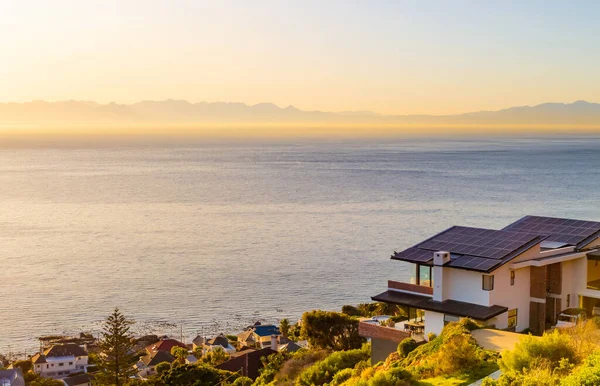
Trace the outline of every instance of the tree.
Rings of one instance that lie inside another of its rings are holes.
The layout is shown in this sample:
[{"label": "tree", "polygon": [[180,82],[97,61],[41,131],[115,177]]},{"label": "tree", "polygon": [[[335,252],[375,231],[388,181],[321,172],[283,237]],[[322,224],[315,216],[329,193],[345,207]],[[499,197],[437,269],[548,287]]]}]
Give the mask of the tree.
[{"label": "tree", "polygon": [[280,321],[280,331],[283,336],[283,337],[288,338],[288,336],[291,326],[288,319],[286,318],[285,318]]},{"label": "tree", "polygon": [[112,385],[119,386],[125,384],[128,379],[137,373],[133,366],[138,360],[137,356],[133,353],[132,335],[130,333],[130,327],[134,322],[128,319],[116,307],[114,311],[106,320],[103,328],[102,337],[99,346],[102,352],[101,359],[99,365],[99,373],[97,377],[99,383],[105,385]]},{"label": "tree", "polygon": [[216,369],[210,366],[203,364],[198,365],[188,364],[183,364],[181,365],[176,365],[171,367],[171,369],[162,374],[159,379],[165,386],[210,386],[222,384],[224,381],[233,382],[239,377],[239,374],[223,370]]},{"label": "tree", "polygon": [[170,370],[171,366],[172,365],[168,362],[162,362],[158,364],[157,364],[155,368],[157,374],[160,375],[169,370]]},{"label": "tree", "polygon": [[181,364],[185,363],[186,358],[189,354],[188,350],[182,347],[177,346],[173,346],[171,350],[171,355],[172,355],[176,358],[177,362]]},{"label": "tree", "polygon": [[37,374],[32,371],[28,371],[27,373],[24,373],[25,384],[29,386],[62,386],[65,384],[61,381],[48,378],[44,378]]},{"label": "tree", "polygon": [[33,365],[31,361],[32,360],[18,360],[13,363],[13,368],[17,368],[21,369],[22,373],[24,374],[31,370],[33,370]]},{"label": "tree", "polygon": [[207,353],[206,353],[202,359],[203,362],[206,363],[213,365],[211,366],[216,366],[228,360],[230,356],[222,347],[216,347]]},{"label": "tree", "polygon": [[244,376],[238,378],[233,382],[232,386],[251,386],[253,385],[253,381],[251,378]]},{"label": "tree", "polygon": [[342,313],[314,310],[315,311],[305,312],[302,317],[302,326],[301,334],[308,342],[312,347],[321,348],[330,348],[337,351],[342,350],[359,349],[365,340],[358,335],[358,320]]}]

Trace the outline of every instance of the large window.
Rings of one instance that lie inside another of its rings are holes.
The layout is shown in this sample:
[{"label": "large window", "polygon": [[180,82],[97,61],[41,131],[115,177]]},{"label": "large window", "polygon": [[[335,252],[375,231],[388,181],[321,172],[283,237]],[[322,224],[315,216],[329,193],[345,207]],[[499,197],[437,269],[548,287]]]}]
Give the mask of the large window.
[{"label": "large window", "polygon": [[517,325],[518,319],[517,317],[518,313],[518,309],[512,309],[508,311],[508,328],[515,328]]},{"label": "large window", "polygon": [[417,270],[416,275],[416,284],[423,286],[433,287],[432,282],[433,281],[432,274],[432,267],[430,266],[423,265],[417,264],[416,267]]},{"label": "large window", "polygon": [[488,291],[490,291],[494,289],[494,275],[482,275],[482,289]]}]

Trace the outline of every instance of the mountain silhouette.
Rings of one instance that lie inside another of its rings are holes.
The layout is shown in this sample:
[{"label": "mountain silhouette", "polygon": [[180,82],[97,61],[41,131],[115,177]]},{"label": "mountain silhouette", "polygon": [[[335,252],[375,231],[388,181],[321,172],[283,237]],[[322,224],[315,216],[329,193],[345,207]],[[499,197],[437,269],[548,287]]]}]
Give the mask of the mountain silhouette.
[{"label": "mountain silhouette", "polygon": [[326,112],[320,111],[306,111],[290,106],[283,108],[271,103],[261,103],[253,105],[233,102],[203,102],[193,103],[183,100],[168,99],[163,101],[143,101],[131,104],[119,104],[115,103],[101,104],[93,102],[72,100],[57,102],[36,101],[21,103],[0,103],[0,125],[35,123],[39,124],[64,122],[86,124],[101,124],[105,123],[124,124],[179,123],[185,124],[222,122],[241,123],[287,123],[394,124],[429,124],[433,125],[458,124],[489,124],[512,125],[516,124],[539,125],[557,124],[566,125],[600,125],[600,104],[580,100],[573,103],[546,103],[533,106],[522,106],[493,111],[482,111],[452,115],[386,115],[365,111]]}]

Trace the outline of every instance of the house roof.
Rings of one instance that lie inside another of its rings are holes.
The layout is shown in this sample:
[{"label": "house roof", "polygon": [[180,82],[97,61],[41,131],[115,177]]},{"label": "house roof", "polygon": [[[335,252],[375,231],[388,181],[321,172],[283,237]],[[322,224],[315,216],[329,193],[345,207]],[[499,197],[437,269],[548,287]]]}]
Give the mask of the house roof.
[{"label": "house roof", "polygon": [[289,353],[295,352],[303,348],[296,343],[292,341],[291,341],[287,343],[282,345],[278,348],[278,351],[282,351],[291,352]]},{"label": "house roof", "polygon": [[160,350],[162,351],[157,351],[153,354],[149,354],[141,358],[142,362],[147,366],[154,366],[160,363],[165,362],[171,363],[175,361],[175,357],[170,354],[169,352]]},{"label": "house roof", "polygon": [[485,321],[508,311],[507,307],[495,305],[491,306],[484,306],[476,304],[452,300],[438,301],[434,301],[431,297],[393,291],[387,291],[375,296],[371,298],[375,301],[378,301],[406,306],[419,309],[453,315],[460,317],[469,317],[473,319]]},{"label": "house roof", "polygon": [[226,370],[234,372],[238,372],[242,375],[249,377],[254,380],[259,376],[259,369],[263,367],[263,363],[261,358],[277,352],[269,348],[266,348],[258,350],[247,350],[237,356],[233,356],[227,361],[215,367],[222,370]]},{"label": "house roof", "polygon": [[226,348],[229,346],[229,340],[224,335],[220,335],[216,337],[207,341],[207,344],[213,346],[218,345],[223,347]]},{"label": "house roof", "polygon": [[249,341],[247,340],[253,341],[253,330],[251,329],[249,329],[237,335],[238,339],[242,341]]},{"label": "house roof", "polygon": [[257,335],[262,337],[267,336],[276,335],[280,335],[280,332],[278,327],[274,325],[257,325],[256,327],[255,325],[253,332]]},{"label": "house roof", "polygon": [[8,384],[12,386],[25,386],[25,382],[20,369],[9,369],[5,370],[0,370],[0,384],[6,384],[1,381],[5,380],[9,380]]},{"label": "house roof", "polygon": [[85,384],[91,382],[91,377],[87,374],[78,374],[80,375],[71,376],[63,379],[64,382],[69,386],[75,386]]},{"label": "house roof", "polygon": [[31,360],[33,364],[38,364],[47,363],[46,358],[43,354],[37,353],[33,356],[32,356]]},{"label": "house roof", "polygon": [[454,226],[416,245],[401,252],[395,252],[392,259],[427,265],[432,265],[433,253],[437,251],[446,251],[451,253],[451,261],[446,265],[450,267],[485,272],[490,272],[544,240],[544,236],[516,232],[457,226]]},{"label": "house roof", "polygon": [[31,359],[34,364],[42,363],[46,363],[46,357],[53,357],[74,356],[76,357],[87,356],[88,354],[85,349],[73,343],[68,343],[66,344],[60,344],[54,345],[43,352],[43,354],[38,353],[34,355]]},{"label": "house roof", "polygon": [[188,349],[187,348],[185,344],[174,339],[164,339],[157,342],[146,347],[146,349],[149,353],[153,353],[159,351],[163,351],[170,352],[172,348],[176,346],[184,348]]},{"label": "house roof", "polygon": [[577,248],[581,248],[600,236],[600,222],[537,216],[526,216],[504,228],[504,230],[540,235],[545,235],[548,241],[557,242],[576,246]]}]

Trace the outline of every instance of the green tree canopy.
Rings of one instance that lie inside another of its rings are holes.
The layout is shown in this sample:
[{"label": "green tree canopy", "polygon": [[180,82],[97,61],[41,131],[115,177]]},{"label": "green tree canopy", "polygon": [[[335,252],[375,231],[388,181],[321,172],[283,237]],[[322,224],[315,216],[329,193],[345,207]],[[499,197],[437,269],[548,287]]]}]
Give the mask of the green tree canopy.
[{"label": "green tree canopy", "polygon": [[330,348],[337,351],[342,350],[359,349],[365,340],[358,335],[358,320],[342,313],[314,310],[315,311],[305,312],[302,317],[302,335],[312,347],[321,348]]},{"label": "green tree canopy", "polygon": [[103,327],[102,338],[99,344],[99,347],[103,355],[100,356],[99,371],[98,375],[96,376],[97,382],[103,385],[124,385],[128,379],[137,372],[132,366],[137,362],[138,358],[133,352],[132,336],[130,332],[130,327],[134,322],[128,319],[116,307],[114,311],[106,320]]},{"label": "green tree canopy", "polygon": [[211,365],[216,366],[228,360],[231,356],[221,347],[216,347],[206,353],[202,359],[203,362]]},{"label": "green tree canopy", "polygon": [[233,383],[239,376],[239,374],[217,369],[213,367],[203,364],[198,365],[192,364],[179,364],[172,367],[161,375],[159,379],[165,386],[212,386],[221,384],[225,381]]},{"label": "green tree canopy", "polygon": [[286,318],[285,318],[280,321],[280,331],[283,336],[287,338],[290,331],[291,326],[289,320]]}]

